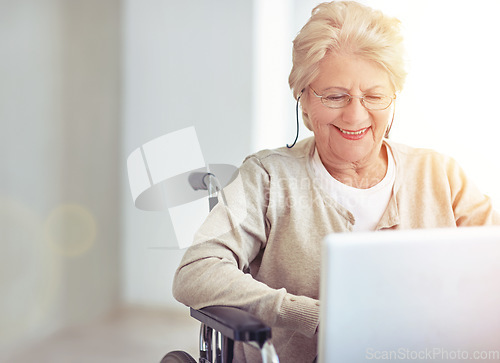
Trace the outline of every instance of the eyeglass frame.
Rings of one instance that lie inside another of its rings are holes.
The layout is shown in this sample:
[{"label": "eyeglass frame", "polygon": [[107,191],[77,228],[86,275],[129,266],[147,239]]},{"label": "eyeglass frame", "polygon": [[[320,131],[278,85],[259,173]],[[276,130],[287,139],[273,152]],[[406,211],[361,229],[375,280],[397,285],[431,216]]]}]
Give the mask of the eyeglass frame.
[{"label": "eyeglass frame", "polygon": [[345,107],[350,104],[353,98],[357,98],[360,99],[360,104],[366,109],[372,111],[380,111],[388,109],[392,104],[398,95],[394,94],[393,95],[393,96],[386,95],[382,95],[385,97],[389,97],[391,101],[390,102],[386,107],[382,108],[368,108],[364,103],[366,95],[360,96],[354,96],[346,92],[339,92],[338,95],[345,95],[349,97],[348,101],[347,102],[344,106],[338,107],[332,107],[325,104],[323,100],[323,95],[318,95],[314,89],[310,86],[308,87],[312,90],[315,97],[320,98],[322,104],[326,107],[332,109],[339,109]]}]

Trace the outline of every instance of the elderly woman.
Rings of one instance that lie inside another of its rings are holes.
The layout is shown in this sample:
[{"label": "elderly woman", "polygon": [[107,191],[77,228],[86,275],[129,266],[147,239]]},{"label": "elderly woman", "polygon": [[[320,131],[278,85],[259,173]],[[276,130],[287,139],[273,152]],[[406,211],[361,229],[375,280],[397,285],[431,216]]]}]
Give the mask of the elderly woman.
[{"label": "elderly woman", "polygon": [[[262,151],[246,158],[239,170],[239,178],[225,190],[227,205],[219,202],[195,237],[195,243],[186,253],[176,274],[173,290],[176,299],[196,309],[211,305],[231,305],[249,311],[273,328],[273,343],[282,362],[312,362],[317,353],[317,334],[319,319],[320,252],[322,239],[330,233],[368,230],[424,228],[500,224],[500,217],[492,208],[491,202],[476,189],[453,159],[429,150],[417,149],[387,141],[398,92],[402,89],[405,77],[402,43],[397,20],[354,2],[332,2],[318,5],[293,43],[293,65],[289,81],[295,97],[301,105],[305,124],[315,135],[300,142],[293,147]],[[235,346],[236,361],[259,362],[259,352],[250,346]]]}]

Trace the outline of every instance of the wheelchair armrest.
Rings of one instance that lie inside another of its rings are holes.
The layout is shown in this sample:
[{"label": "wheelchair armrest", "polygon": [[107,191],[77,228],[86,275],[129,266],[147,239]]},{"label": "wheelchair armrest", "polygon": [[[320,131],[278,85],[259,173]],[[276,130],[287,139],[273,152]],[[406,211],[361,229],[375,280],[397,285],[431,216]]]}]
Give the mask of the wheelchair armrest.
[{"label": "wheelchair armrest", "polygon": [[220,332],[224,336],[236,341],[249,342],[257,342],[261,347],[271,336],[271,328],[266,325],[249,313],[243,310],[234,307],[224,306],[212,306],[197,310],[190,308],[191,316],[213,329]]}]

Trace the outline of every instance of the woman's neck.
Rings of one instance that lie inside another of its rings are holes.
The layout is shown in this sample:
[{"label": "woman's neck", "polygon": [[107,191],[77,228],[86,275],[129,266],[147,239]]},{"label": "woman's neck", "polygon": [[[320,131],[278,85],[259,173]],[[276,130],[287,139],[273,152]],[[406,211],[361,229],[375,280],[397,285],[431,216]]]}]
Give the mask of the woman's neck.
[{"label": "woman's neck", "polygon": [[368,189],[378,184],[386,176],[388,165],[388,158],[386,146],[382,145],[379,154],[374,157],[370,160],[362,162],[351,163],[347,163],[340,165],[336,165],[330,164],[319,155],[324,166],[331,176],[345,185],[360,189]]}]

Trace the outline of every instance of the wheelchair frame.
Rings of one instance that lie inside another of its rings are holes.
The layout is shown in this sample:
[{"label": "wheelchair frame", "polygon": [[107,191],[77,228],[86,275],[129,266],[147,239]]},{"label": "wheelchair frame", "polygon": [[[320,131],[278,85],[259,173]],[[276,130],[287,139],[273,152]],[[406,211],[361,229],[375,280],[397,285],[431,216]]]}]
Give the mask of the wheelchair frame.
[{"label": "wheelchair frame", "polygon": [[[234,342],[238,341],[247,343],[259,349],[264,363],[279,362],[277,355],[270,341],[271,335],[271,328],[266,325],[249,313],[245,311],[234,307],[224,306],[213,306],[197,310],[190,308],[190,315],[201,322],[199,342],[199,363],[229,363],[233,362],[233,356]],[[159,363],[190,363],[197,362],[188,354],[181,351],[169,352]]]}]

